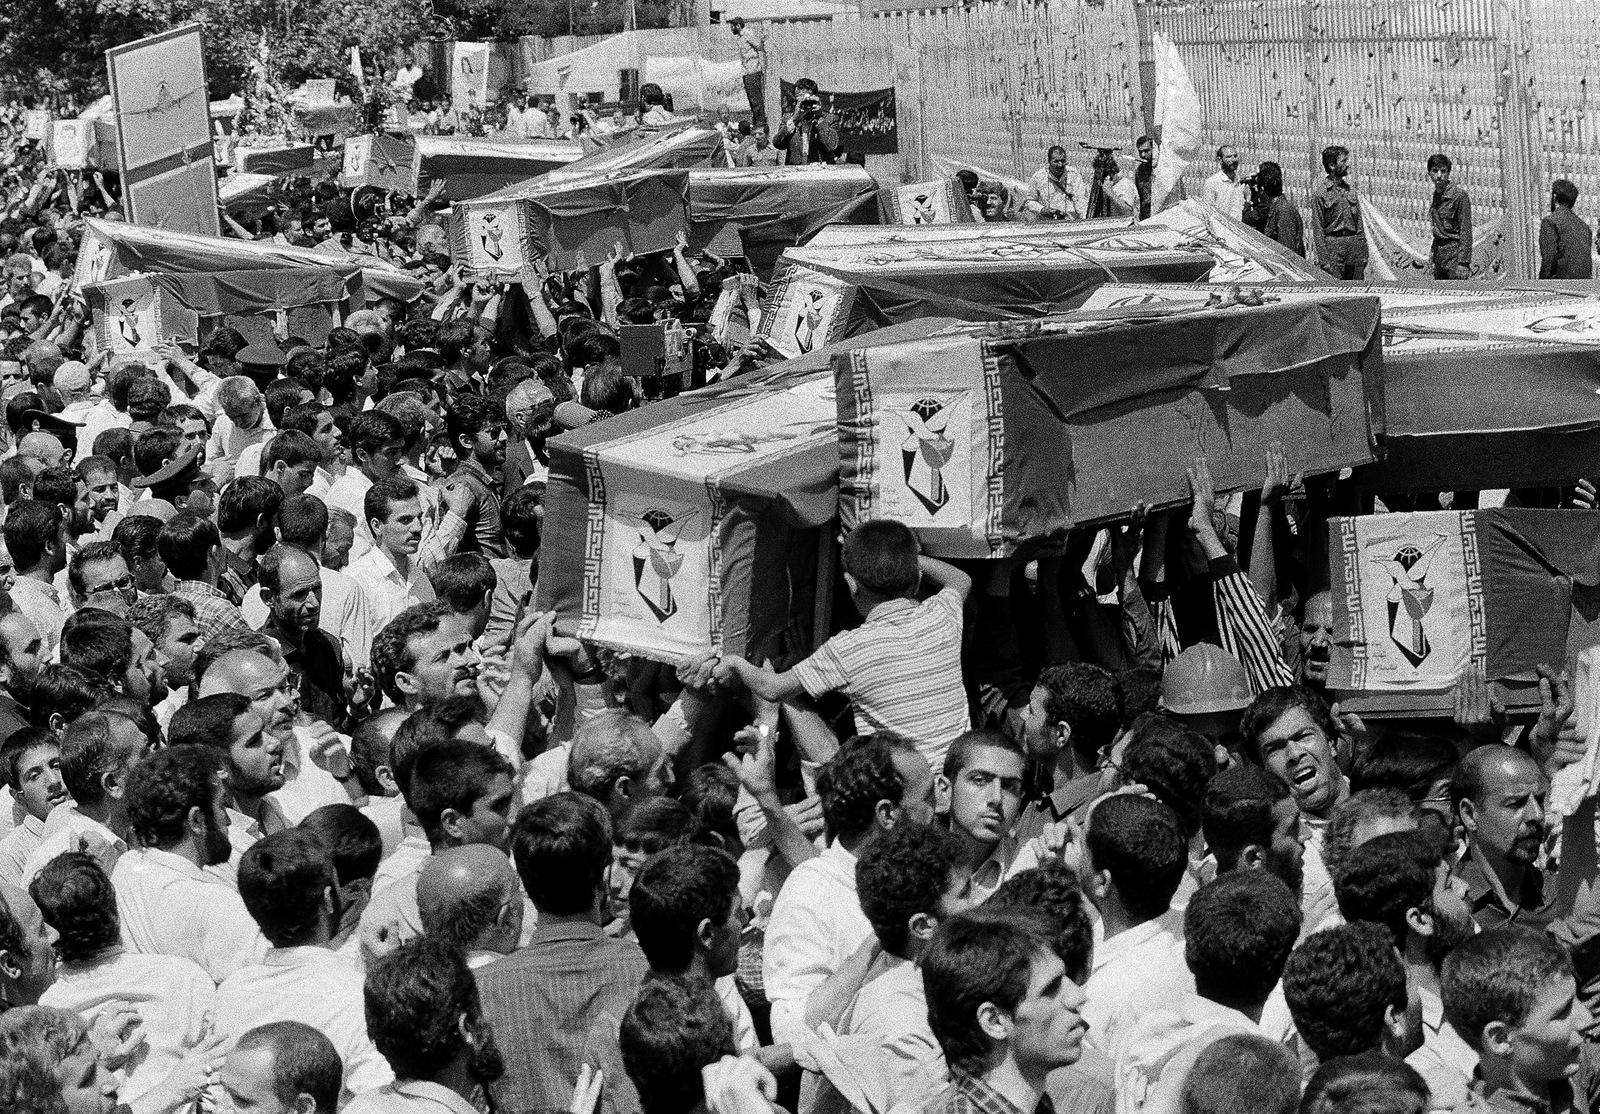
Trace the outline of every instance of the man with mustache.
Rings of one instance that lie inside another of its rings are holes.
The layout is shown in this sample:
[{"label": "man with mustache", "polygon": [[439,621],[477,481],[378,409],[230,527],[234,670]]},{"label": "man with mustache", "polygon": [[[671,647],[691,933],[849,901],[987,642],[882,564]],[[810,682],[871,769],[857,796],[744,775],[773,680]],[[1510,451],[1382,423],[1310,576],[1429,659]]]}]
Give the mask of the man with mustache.
[{"label": "man with mustache", "polygon": [[1298,682],[1320,693],[1326,689],[1328,663],[1331,655],[1333,618],[1331,593],[1325,589],[1308,597],[1298,633],[1299,653],[1295,676]]},{"label": "man with mustache", "polygon": [[1358,846],[1344,859],[1334,881],[1340,914],[1349,922],[1369,921],[1388,929],[1407,969],[1407,979],[1421,1000],[1422,1046],[1409,1054],[1406,1060],[1427,1080],[1434,1109],[1453,1109],[1465,1102],[1478,1056],[1444,1018],[1439,971],[1446,955],[1477,932],[1458,879],[1453,878],[1435,837],[1413,831],[1382,834]]},{"label": "man with mustache", "polygon": [[357,1097],[345,1110],[345,1114],[385,1114],[441,1112],[460,1114],[473,1109],[472,1096],[502,1076],[505,1066],[492,1028],[484,1016],[474,979],[458,949],[447,943],[423,936],[370,966],[364,989],[368,1033],[394,1072],[394,1083]]},{"label": "man with mustache", "polygon": [[1512,921],[1538,928],[1548,928],[1557,916],[1555,887],[1535,863],[1548,828],[1545,810],[1549,784],[1538,763],[1529,754],[1503,744],[1490,744],[1469,752],[1459,763],[1449,790],[1466,833],[1467,850],[1455,869],[1457,877],[1466,883],[1468,904],[1478,925],[1486,930]]},{"label": "man with mustache", "polygon": [[1014,832],[1022,803],[1026,758],[1022,744],[994,731],[973,731],[956,738],[946,756],[943,774],[951,789],[950,829],[963,845],[957,864],[972,878],[972,899],[978,903],[990,896],[1011,871],[1019,847]]}]

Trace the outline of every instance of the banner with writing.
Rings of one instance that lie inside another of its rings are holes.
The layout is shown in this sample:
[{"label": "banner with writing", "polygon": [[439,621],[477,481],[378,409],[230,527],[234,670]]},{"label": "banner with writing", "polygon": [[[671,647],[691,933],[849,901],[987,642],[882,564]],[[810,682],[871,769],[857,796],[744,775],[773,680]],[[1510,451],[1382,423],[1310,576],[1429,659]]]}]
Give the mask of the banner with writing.
[{"label": "banner with writing", "polygon": [[[819,90],[823,111],[834,116],[844,152],[852,154],[894,154],[899,152],[896,112],[895,90],[891,87],[867,92],[839,92]],[[796,103],[794,84],[784,80],[781,84],[782,110],[785,117],[794,112]]]}]

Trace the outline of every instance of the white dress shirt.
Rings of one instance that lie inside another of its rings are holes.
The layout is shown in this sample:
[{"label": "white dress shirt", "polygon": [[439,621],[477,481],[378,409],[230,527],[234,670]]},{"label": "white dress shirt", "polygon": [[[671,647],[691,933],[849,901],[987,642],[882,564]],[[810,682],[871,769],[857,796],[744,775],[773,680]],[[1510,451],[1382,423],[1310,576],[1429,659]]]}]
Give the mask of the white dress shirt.
[{"label": "white dress shirt", "polygon": [[203,870],[179,855],[149,847],[125,852],[110,875],[116,891],[124,946],[133,952],[182,956],[197,963],[218,984],[242,967],[259,962],[269,946],[236,890],[215,873]]},{"label": "white dress shirt", "polygon": [[369,1039],[365,1017],[362,969],[323,946],[271,948],[258,963],[241,968],[218,986],[216,1006],[218,1029],[228,1035],[230,1044],[251,1029],[275,1021],[297,1021],[323,1032],[338,1052],[345,1072],[341,1105],[353,1095],[375,1090],[395,1081],[391,1068]]},{"label": "white dress shirt", "polygon": [[89,961],[59,964],[53,984],[41,996],[39,1004],[79,1013],[90,1025],[107,1006],[132,1007],[140,1016],[146,1046],[130,1062],[130,1070],[117,1087],[118,1099],[139,1111],[139,1098],[161,1083],[191,1046],[201,1038],[206,1015],[213,1010],[216,988],[210,977],[192,961],[174,956],[137,954],[118,946]]},{"label": "white dress shirt", "polygon": [[23,876],[27,862],[42,842],[45,824],[30,813],[24,813],[21,823],[0,839],[0,881],[22,889],[26,888]]},{"label": "white dress shirt", "polygon": [[740,1054],[751,1052],[759,1046],[759,1037],[747,1004],[739,990],[735,976],[727,975],[714,980],[713,986],[727,1013],[733,1026],[736,1048]]},{"label": "white dress shirt", "polygon": [[41,660],[57,660],[61,634],[67,612],[63,607],[61,594],[54,585],[26,576],[18,575],[9,593],[17,609],[32,623],[42,640]]},{"label": "white dress shirt", "polygon": [[1430,1095],[1429,1110],[1454,1110],[1466,1105],[1471,1086],[1479,1061],[1478,1054],[1460,1036],[1450,1023],[1444,1019],[1440,996],[1429,988],[1419,987],[1418,994],[1422,1007],[1423,1045],[1406,1058],[1406,1062],[1420,1073],[1428,1085]]},{"label": "white dress shirt", "polygon": [[564,740],[553,745],[530,760],[523,775],[520,798],[524,805],[568,790],[568,769],[571,746],[571,740]]},{"label": "white dress shirt", "polygon": [[1230,180],[1224,172],[1219,169],[1206,180],[1203,187],[1202,199],[1236,221],[1242,218],[1244,206],[1249,202],[1250,188],[1241,178],[1236,181]]},{"label": "white dress shirt", "polygon": [[368,796],[364,804],[359,806],[360,810],[378,829],[382,843],[382,858],[386,859],[392,856],[405,838],[404,819],[405,804],[402,797]]},{"label": "white dress shirt", "polygon": [[880,1080],[884,1093],[875,1097],[885,1110],[923,1110],[948,1084],[948,1067],[928,1021],[926,1000],[920,968],[906,960],[891,957],[889,967],[864,984],[841,1021],[839,1032],[844,1039],[832,1046],[842,1063],[861,1080]]},{"label": "white dress shirt", "polygon": [[771,1021],[775,1043],[801,1045],[813,1034],[805,1021],[806,998],[845,962],[872,934],[872,928],[861,909],[856,893],[855,856],[836,841],[819,855],[796,866],[776,898],[767,927],[763,951],[763,977],[766,994],[772,1005]]},{"label": "white dress shirt", "polygon": [[74,463],[80,463],[93,453],[93,444],[100,434],[112,429],[131,427],[133,420],[130,414],[116,410],[109,400],[102,399],[83,413],[74,415],[74,419],[83,423],[76,435],[77,448]]},{"label": "white dress shirt", "polygon": [[225,460],[236,463],[246,447],[265,440],[276,429],[270,418],[263,410],[259,425],[250,431],[238,428],[224,411],[216,414],[210,439],[207,444],[207,460],[211,462]]},{"label": "white dress shirt", "polygon": [[393,853],[381,862],[372,884],[369,902],[361,917],[357,930],[362,958],[369,965],[422,932],[416,896],[416,884],[421,871],[431,855],[431,846],[421,835],[407,835]]},{"label": "white dress shirt", "polygon": [[61,854],[70,851],[85,850],[94,855],[109,873],[120,855],[127,850],[126,842],[103,824],[83,814],[74,803],[66,802],[53,809],[45,821],[40,843],[27,860],[23,869],[22,889],[26,887],[45,865]]},{"label": "white dress shirt", "polygon": [[[285,785],[267,796],[280,809],[289,825],[297,825],[312,812],[327,804],[352,804],[349,794],[340,782],[310,758],[311,735],[307,729],[297,726],[293,730],[293,739],[285,745],[283,753]],[[349,737],[340,735],[346,747],[350,745]]]},{"label": "white dress shirt", "polygon": [[[322,596],[318,627],[335,638],[349,653],[353,663],[358,668],[369,667],[371,642],[374,632],[371,610],[364,591],[357,582],[344,572],[323,567],[320,571]],[[247,624],[257,631],[269,621],[270,611],[262,598],[260,585],[253,585],[246,592],[239,608]]]},{"label": "white dress shirt", "polygon": [[413,554],[410,560],[408,574],[403,577],[394,562],[382,549],[374,547],[350,563],[347,570],[351,578],[357,582],[365,593],[371,610],[373,629],[378,632],[406,608],[418,604],[433,601],[436,597],[428,578]]},{"label": "white dress shirt", "polygon": [[1092,970],[1084,988],[1086,1003],[1079,1012],[1089,1027],[1086,1039],[1103,1051],[1111,1046],[1114,1026],[1124,1013],[1132,1019],[1195,991],[1195,982],[1186,962],[1183,939],[1163,923],[1164,918],[1158,918],[1116,934],[1094,948]]}]

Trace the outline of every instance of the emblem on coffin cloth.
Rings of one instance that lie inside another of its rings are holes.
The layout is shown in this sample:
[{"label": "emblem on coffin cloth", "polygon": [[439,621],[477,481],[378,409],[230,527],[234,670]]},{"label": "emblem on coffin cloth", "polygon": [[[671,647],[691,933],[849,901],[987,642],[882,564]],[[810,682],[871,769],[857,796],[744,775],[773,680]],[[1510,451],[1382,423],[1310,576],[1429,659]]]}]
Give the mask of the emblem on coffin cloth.
[{"label": "emblem on coffin cloth", "polygon": [[672,580],[681,570],[686,555],[678,551],[676,547],[684,531],[690,527],[698,516],[698,512],[692,511],[677,519],[666,509],[652,508],[637,518],[641,543],[632,551],[635,586],[639,596],[659,622],[665,622],[679,611]]},{"label": "emblem on coffin cloth", "polygon": [[956,443],[945,434],[949,419],[948,402],[923,396],[900,413],[908,429],[908,436],[901,444],[903,472],[906,486],[930,514],[935,514],[949,502],[950,496],[944,480],[943,468],[950,462]]}]

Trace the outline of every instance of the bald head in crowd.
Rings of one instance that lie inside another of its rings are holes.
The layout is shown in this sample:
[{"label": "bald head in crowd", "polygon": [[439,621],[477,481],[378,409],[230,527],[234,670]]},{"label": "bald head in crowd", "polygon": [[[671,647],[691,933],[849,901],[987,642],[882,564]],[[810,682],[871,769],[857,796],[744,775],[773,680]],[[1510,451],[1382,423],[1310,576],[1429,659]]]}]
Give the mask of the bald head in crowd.
[{"label": "bald head in crowd", "polygon": [[18,456],[38,461],[44,467],[53,467],[61,464],[66,449],[59,439],[52,434],[40,431],[25,434],[18,445]]},{"label": "bald head in crowd", "polygon": [[242,649],[227,652],[210,665],[200,683],[198,696],[202,697],[226,692],[237,693],[250,699],[264,719],[269,734],[279,735],[292,727],[294,716],[298,710],[298,697],[283,690],[288,671],[281,662],[275,662],[262,651]]},{"label": "bald head in crowd", "polygon": [[509,954],[517,948],[523,925],[523,901],[520,882],[508,856],[487,844],[471,844],[440,849],[431,856],[418,877],[416,895],[419,913],[425,933],[461,949],[473,966],[475,953]]}]

